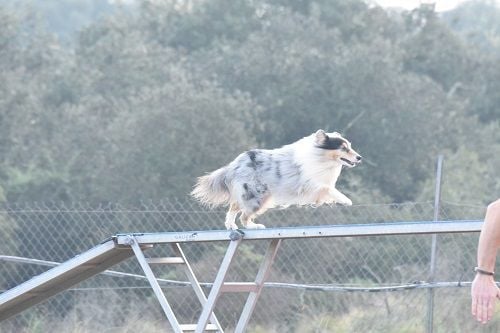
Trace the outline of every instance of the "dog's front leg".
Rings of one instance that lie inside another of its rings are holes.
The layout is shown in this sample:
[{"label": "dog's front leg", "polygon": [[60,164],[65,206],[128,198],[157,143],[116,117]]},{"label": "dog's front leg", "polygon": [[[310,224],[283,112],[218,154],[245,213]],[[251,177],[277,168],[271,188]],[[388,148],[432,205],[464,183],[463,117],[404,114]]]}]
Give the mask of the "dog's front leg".
[{"label": "dog's front leg", "polygon": [[346,196],[335,188],[330,188],[329,193],[330,196],[332,197],[333,201],[339,204],[350,206],[352,205],[352,201]]},{"label": "dog's front leg", "polygon": [[226,215],[225,224],[227,230],[234,230],[238,229],[238,228],[235,222],[236,217],[240,210],[238,205],[236,203],[232,203],[230,206],[228,211]]}]

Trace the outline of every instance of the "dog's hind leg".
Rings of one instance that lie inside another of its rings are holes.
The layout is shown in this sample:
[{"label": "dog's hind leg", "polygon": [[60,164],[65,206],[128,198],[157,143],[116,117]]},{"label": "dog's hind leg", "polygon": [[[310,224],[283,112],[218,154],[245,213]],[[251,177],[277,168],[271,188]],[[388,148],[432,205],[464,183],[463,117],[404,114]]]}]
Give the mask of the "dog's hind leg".
[{"label": "dog's hind leg", "polygon": [[240,215],[240,220],[243,226],[248,229],[264,229],[266,225],[254,223],[255,218],[259,215],[263,213],[269,209],[264,205],[266,204],[261,204],[260,208],[255,211],[251,212],[247,211],[249,212],[243,210],[241,216]]},{"label": "dog's hind leg", "polygon": [[266,227],[262,224],[257,224],[252,221],[256,218],[256,214],[250,213],[250,214],[243,212],[240,218],[240,220],[243,226],[248,229],[263,229]]},{"label": "dog's hind leg", "polygon": [[252,186],[250,186],[249,183],[243,183],[242,190],[243,190],[239,202],[242,213],[240,220],[243,226],[248,229],[262,229],[266,227],[262,224],[257,224],[252,221],[257,217],[257,215],[261,214],[267,210],[270,197],[267,185],[258,182]]},{"label": "dog's hind leg", "polygon": [[225,225],[227,230],[235,230],[238,228],[235,222],[237,215],[240,211],[239,205],[236,203],[231,203],[231,204],[227,213],[226,212]]}]

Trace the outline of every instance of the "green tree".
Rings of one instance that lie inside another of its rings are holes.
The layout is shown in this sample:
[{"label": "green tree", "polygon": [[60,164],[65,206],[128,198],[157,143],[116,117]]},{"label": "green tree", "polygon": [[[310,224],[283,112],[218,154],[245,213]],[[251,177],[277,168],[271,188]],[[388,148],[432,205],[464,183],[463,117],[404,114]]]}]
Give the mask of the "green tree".
[{"label": "green tree", "polygon": [[[54,135],[61,126],[58,106],[71,98],[62,87],[71,61],[68,50],[63,49],[54,38],[46,33],[41,22],[29,12],[14,13],[0,9],[0,16],[6,27],[0,34],[3,45],[0,52],[0,66],[3,78],[0,87],[0,144],[1,158],[0,177],[3,181],[8,199],[16,200],[18,196],[10,197],[13,192],[19,192],[18,184],[22,186],[24,191],[30,188],[29,181],[34,180],[37,185],[45,182],[44,175],[57,178],[57,166],[52,157]],[[37,177],[28,174],[34,171]],[[22,174],[26,176],[16,177]]]},{"label": "green tree", "polygon": [[[268,9],[265,19],[265,29],[254,33],[243,43],[219,43],[219,49],[212,50],[209,56],[200,52],[199,57],[214,59],[215,65],[206,69],[206,76],[216,76],[226,89],[246,90],[264,108],[258,121],[264,125],[256,128],[256,136],[263,146],[274,147],[291,142],[319,128],[344,132],[370,163],[355,172],[362,172],[364,181],[397,201],[414,199],[420,182],[425,180],[429,156],[434,156],[440,148],[453,144],[449,131],[450,127],[458,125],[464,107],[460,100],[449,99],[442,87],[426,75],[418,74],[404,69],[404,53],[397,44],[383,38],[376,38],[369,42],[344,43],[335,29],[330,29],[315,17],[307,17],[281,9]],[[413,155],[408,158],[408,151]]]},{"label": "green tree", "polygon": [[425,6],[423,6],[407,14],[406,18],[408,33],[402,42],[402,46],[405,51],[404,67],[408,70],[420,74],[429,76],[436,82],[442,85],[445,90],[449,91],[458,83],[468,82],[472,69],[477,65],[465,42],[458,36],[452,32],[450,28],[439,19],[434,11]]},{"label": "green tree", "polygon": [[254,140],[251,132],[252,122],[257,116],[259,108],[246,93],[222,91],[216,84],[197,74],[196,65],[188,65],[175,49],[146,37],[151,34],[151,26],[143,19],[149,15],[131,16],[127,13],[120,13],[82,32],[77,52],[77,66],[74,71],[82,74],[73,85],[81,90],[79,98],[75,103],[65,105],[64,116],[68,125],[60,135],[60,159],[67,161],[66,171],[69,175],[73,198],[89,198],[93,201],[136,201],[142,199],[160,199],[167,195],[188,195],[197,176],[223,165],[235,157],[237,153],[254,146]]},{"label": "green tree", "polygon": [[[0,62],[4,79],[0,85],[1,151],[0,179],[10,200],[124,200],[147,198],[186,194],[197,176],[229,161],[240,151],[256,145],[272,148],[294,141],[320,128],[342,131],[365,157],[367,164],[342,176],[340,185],[348,190],[363,184],[363,198],[389,198],[396,201],[413,200],[429,177],[435,157],[439,151],[456,152],[459,147],[475,140],[497,149],[484,127],[497,120],[497,55],[491,54],[479,57],[469,46],[470,41],[450,29],[429,6],[404,14],[389,13],[359,1],[216,1],[190,3],[143,1],[136,11],[112,8],[109,15],[81,31],[73,45],[59,44],[39,21],[26,14],[16,15],[4,10],[0,13],[7,26],[2,31]],[[183,141],[186,132],[196,132],[199,140]],[[211,145],[211,152],[199,149],[200,143]],[[490,158],[486,164],[488,173],[494,164]],[[474,121],[477,114],[482,123]]]},{"label": "green tree", "polygon": [[109,199],[132,202],[142,199],[153,199],[158,200],[167,196],[185,196],[190,192],[196,178],[227,163],[242,151],[255,146],[249,130],[245,129],[245,119],[251,119],[258,108],[249,98],[242,94],[229,95],[208,82],[202,83],[190,80],[182,70],[178,69],[174,81],[159,88],[144,89],[139,95],[130,98],[128,105],[108,128],[107,141],[99,152],[103,157],[101,164],[97,166],[88,190],[98,189],[94,196],[102,200]]},{"label": "green tree", "polygon": [[495,0],[477,0],[473,1],[467,1],[462,3],[455,9],[451,11],[443,13],[442,21],[461,37],[468,42],[468,44],[478,48],[480,53],[497,54],[500,50],[500,23],[499,19],[500,15],[500,9]]}]

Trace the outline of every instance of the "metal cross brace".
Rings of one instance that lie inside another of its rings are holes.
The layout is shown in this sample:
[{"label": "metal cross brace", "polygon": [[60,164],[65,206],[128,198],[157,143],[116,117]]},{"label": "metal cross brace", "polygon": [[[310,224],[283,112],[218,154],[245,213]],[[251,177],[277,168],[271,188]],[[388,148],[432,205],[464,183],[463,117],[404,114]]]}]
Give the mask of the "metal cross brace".
[{"label": "metal cross brace", "polygon": [[226,283],[225,279],[231,263],[235,257],[236,251],[242,240],[242,238],[231,240],[214,282],[209,295],[208,300],[202,311],[196,328],[195,333],[202,333],[207,325],[209,315],[214,310],[218,297],[224,292],[250,292],[234,333],[244,332],[252,314],[263,287],[271,268],[282,240],[280,239],[273,239],[270,244],[258,272],[254,283]]},{"label": "metal cross brace", "polygon": [[[236,333],[244,332],[248,324],[271,268],[282,240],[278,239],[271,240],[254,282],[226,282],[226,277],[232,262],[236,256],[237,250],[243,239],[243,233],[238,237],[232,237],[218,271],[207,299],[186,257],[181,248],[179,243],[173,243],[171,244],[177,257],[169,258],[146,258],[134,236],[130,235],[127,243],[132,249],[152,288],[167,318],[175,333],[181,333],[187,331],[195,331],[195,333],[200,333],[206,330],[215,330],[219,332],[224,332],[214,313],[215,306],[218,299],[222,293],[237,292],[245,292],[250,293],[241,314],[235,330]],[[197,324],[180,325],[150,266],[151,263],[162,264],[173,263],[185,265],[186,274],[202,306],[202,311]]]},{"label": "metal cross brace", "polygon": [[[197,325],[189,324],[180,325],[178,321],[149,264],[183,264],[185,269],[186,274],[191,285],[202,306],[206,307],[207,299],[187,259],[178,243],[171,243],[172,247],[177,256],[178,257],[156,258],[146,258],[143,253],[139,245],[132,235],[129,240],[129,244],[133,250],[135,255],[149,282],[161,306],[175,333],[181,333],[187,331],[193,331],[196,326]],[[219,322],[213,313],[210,313],[210,319],[212,323],[208,329],[224,333],[223,330]]]}]

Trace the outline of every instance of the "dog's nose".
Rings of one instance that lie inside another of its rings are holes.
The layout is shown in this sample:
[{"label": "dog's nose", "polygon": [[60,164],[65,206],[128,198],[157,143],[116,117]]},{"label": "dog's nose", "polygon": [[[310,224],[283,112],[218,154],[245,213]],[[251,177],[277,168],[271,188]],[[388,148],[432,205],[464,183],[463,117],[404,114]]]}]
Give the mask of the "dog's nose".
[{"label": "dog's nose", "polygon": [[356,156],[357,161],[361,161],[362,159],[362,157],[358,155],[359,156]]}]

